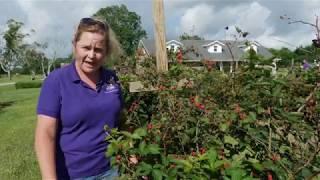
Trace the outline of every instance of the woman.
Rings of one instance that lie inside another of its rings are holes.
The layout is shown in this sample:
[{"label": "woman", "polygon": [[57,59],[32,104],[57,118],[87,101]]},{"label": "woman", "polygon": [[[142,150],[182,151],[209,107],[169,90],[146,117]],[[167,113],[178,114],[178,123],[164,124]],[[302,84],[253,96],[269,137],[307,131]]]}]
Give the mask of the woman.
[{"label": "woman", "polygon": [[75,33],[73,41],[73,47],[74,61],[69,65],[55,71],[51,73],[44,82],[42,88],[39,98],[37,110],[38,117],[35,138],[35,148],[43,180],[48,179],[52,180],[57,179],[111,179],[117,175],[117,171],[110,168],[110,160],[104,156],[108,144],[104,141],[106,134],[103,127],[107,125],[111,128],[117,127],[119,114],[122,106],[121,99],[121,91],[118,79],[113,71],[107,70],[102,67],[106,58],[116,49],[117,45],[110,34],[110,30],[107,24],[95,18],[82,18]]}]

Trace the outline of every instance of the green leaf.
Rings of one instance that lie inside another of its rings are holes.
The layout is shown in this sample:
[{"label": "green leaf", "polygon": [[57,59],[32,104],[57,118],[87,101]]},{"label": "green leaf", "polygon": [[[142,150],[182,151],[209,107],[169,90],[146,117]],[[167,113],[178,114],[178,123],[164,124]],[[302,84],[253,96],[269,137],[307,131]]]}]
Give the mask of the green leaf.
[{"label": "green leaf", "polygon": [[252,163],[252,165],[255,169],[259,171],[263,171],[264,169],[262,165],[263,164],[257,163]]},{"label": "green leaf", "polygon": [[164,173],[158,169],[153,169],[152,172],[153,179],[158,180],[162,180],[164,175]]},{"label": "green leaf", "polygon": [[290,152],[292,151],[291,147],[283,145],[281,145],[279,149],[279,152],[283,154],[286,152],[292,153]]},{"label": "green leaf", "polygon": [[279,97],[282,87],[281,85],[278,85],[273,89],[272,94],[274,97]]},{"label": "green leaf", "polygon": [[190,137],[186,134],[180,134],[182,135],[181,139],[182,138],[181,142],[183,146],[184,145],[186,144],[190,141]]},{"label": "green leaf", "polygon": [[189,161],[185,160],[180,160],[180,161],[184,166],[184,172],[190,172],[191,171],[193,166]]},{"label": "green leaf", "polygon": [[256,113],[254,112],[249,112],[249,115],[242,121],[240,122],[243,123],[245,123],[243,124],[254,122],[256,119]]},{"label": "green leaf", "polygon": [[210,148],[206,154],[206,158],[207,157],[211,168],[212,167],[213,167],[215,162],[217,158],[217,152],[213,149],[211,147],[211,150]]},{"label": "green leaf", "polygon": [[313,174],[312,173],[309,169],[305,168],[303,170],[302,168],[301,175],[305,178],[309,177]]},{"label": "green leaf", "polygon": [[146,150],[148,153],[153,154],[160,154],[160,148],[158,144],[149,144],[148,146],[147,144]]},{"label": "green leaf", "polygon": [[260,105],[257,109],[257,113],[260,114],[264,113],[265,111]]},{"label": "green leaf", "polygon": [[166,155],[162,154],[161,155],[161,161],[163,166],[168,166],[169,163],[169,159]]},{"label": "green leaf", "polygon": [[196,129],[197,128],[193,127],[186,130],[186,132],[187,134],[193,136],[195,134],[196,130]]},{"label": "green leaf", "polygon": [[213,170],[216,170],[223,166],[226,161],[224,160],[219,160],[215,162],[213,168]]},{"label": "green leaf", "polygon": [[286,113],[286,116],[288,120],[294,123],[302,122],[300,120],[302,119],[303,113],[299,112],[288,112],[290,113]]},{"label": "green leaf", "polygon": [[244,170],[237,168],[229,168],[231,169],[227,169],[226,172],[227,175],[231,176],[231,180],[242,180],[245,175],[246,177],[246,172]]},{"label": "green leaf", "polygon": [[146,155],[147,154],[146,149],[146,144],[144,141],[140,143],[139,146],[139,154],[144,155]]},{"label": "green leaf", "polygon": [[256,113],[254,112],[249,112],[249,116],[253,122],[254,121],[256,120]]},{"label": "green leaf", "polygon": [[238,115],[236,113],[232,112],[230,115],[230,119],[233,121],[235,121],[237,119]]},{"label": "green leaf", "polygon": [[223,132],[226,132],[227,128],[228,130],[228,125],[226,123],[222,123],[219,125],[219,129]]},{"label": "green leaf", "polygon": [[204,117],[200,119],[202,123],[203,122],[207,124],[209,123],[209,118],[205,117]]},{"label": "green leaf", "polygon": [[142,139],[141,136],[140,136],[137,134],[132,134],[130,137],[133,139]]},{"label": "green leaf", "polygon": [[146,129],[142,128],[139,128],[135,130],[134,133],[135,134],[136,134],[141,137],[143,137],[147,135],[147,133]]},{"label": "green leaf", "polygon": [[131,134],[130,132],[124,131],[122,133],[123,135],[132,139],[141,139],[141,138],[137,133]]},{"label": "green leaf", "polygon": [[163,165],[161,164],[155,164],[153,167],[153,169],[163,169]]},{"label": "green leaf", "polygon": [[137,167],[137,171],[136,171],[138,175],[147,175],[151,172],[152,168],[152,166],[144,162],[141,162]]},{"label": "green leaf", "polygon": [[224,143],[231,144],[234,148],[234,146],[239,144],[239,142],[234,138],[228,135],[225,135],[224,138]]},{"label": "green leaf", "polygon": [[107,150],[107,156],[109,156],[109,157],[116,154],[118,152],[118,148],[116,143],[114,142],[113,142],[109,144]]}]

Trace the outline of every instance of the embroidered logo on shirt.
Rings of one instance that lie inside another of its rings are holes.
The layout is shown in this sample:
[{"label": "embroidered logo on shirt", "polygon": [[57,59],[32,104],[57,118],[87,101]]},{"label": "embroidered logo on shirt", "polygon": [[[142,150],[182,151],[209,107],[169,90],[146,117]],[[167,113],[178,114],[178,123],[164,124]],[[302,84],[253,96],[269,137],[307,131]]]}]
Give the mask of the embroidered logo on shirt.
[{"label": "embroidered logo on shirt", "polygon": [[118,92],[119,90],[119,84],[115,82],[114,77],[112,77],[108,80],[110,81],[108,81],[104,84],[103,89],[104,93]]}]

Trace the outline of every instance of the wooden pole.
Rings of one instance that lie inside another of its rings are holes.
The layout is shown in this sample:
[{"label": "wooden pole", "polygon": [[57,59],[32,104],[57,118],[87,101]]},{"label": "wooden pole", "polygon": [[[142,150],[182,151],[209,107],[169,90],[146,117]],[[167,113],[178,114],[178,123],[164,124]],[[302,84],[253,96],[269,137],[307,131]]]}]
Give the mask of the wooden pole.
[{"label": "wooden pole", "polygon": [[166,50],[166,40],[165,36],[166,36],[165,30],[165,26],[164,9],[163,0],[153,0],[153,18],[155,27],[154,32],[156,52],[156,58],[157,68],[158,72],[164,72],[168,71],[167,51]]}]

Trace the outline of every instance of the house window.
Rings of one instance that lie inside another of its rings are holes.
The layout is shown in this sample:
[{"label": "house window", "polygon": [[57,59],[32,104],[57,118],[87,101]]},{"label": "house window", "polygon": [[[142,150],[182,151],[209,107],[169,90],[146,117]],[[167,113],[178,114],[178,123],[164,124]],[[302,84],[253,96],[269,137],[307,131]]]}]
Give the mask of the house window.
[{"label": "house window", "polygon": [[220,45],[214,44],[216,45],[212,45],[208,47],[208,52],[211,53],[221,53],[222,51],[222,47]]},{"label": "house window", "polygon": [[218,51],[218,47],[216,46],[214,46],[214,52],[217,52]]},{"label": "house window", "polygon": [[173,45],[171,45],[170,48],[171,51],[174,51],[175,50],[175,46]]}]

